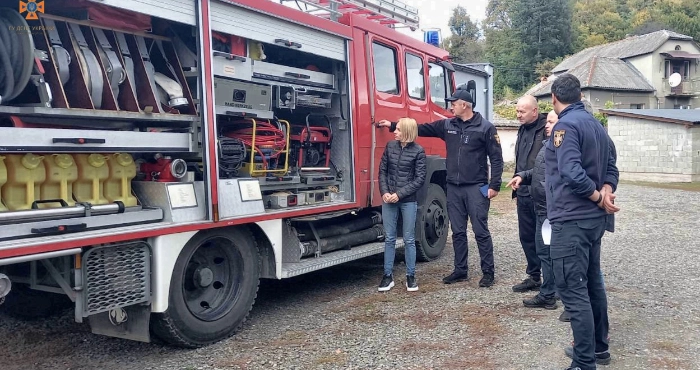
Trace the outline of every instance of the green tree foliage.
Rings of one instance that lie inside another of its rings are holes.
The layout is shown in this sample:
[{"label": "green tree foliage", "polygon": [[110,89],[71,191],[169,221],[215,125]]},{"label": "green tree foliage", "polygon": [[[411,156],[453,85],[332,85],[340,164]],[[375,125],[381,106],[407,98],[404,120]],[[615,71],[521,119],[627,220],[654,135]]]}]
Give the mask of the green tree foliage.
[{"label": "green tree foliage", "polygon": [[[485,19],[482,24],[484,39],[482,60],[494,65],[494,87],[497,100],[503,98],[508,90],[519,95],[537,83],[541,77],[547,76],[556,65],[565,57],[586,48],[623,39],[629,34],[638,35],[665,29],[691,36],[700,43],[700,0],[489,0]],[[460,50],[477,50],[475,46],[454,42],[453,53],[463,59],[476,53],[469,54]],[[470,24],[456,22],[455,31],[470,34],[476,32]],[[463,14],[455,11],[453,18]]]},{"label": "green tree foliage", "polygon": [[453,9],[453,14],[448,22],[452,35],[446,38],[443,43],[455,62],[459,63],[482,62],[484,55],[483,40],[480,39],[481,32],[477,23],[472,21],[464,7],[459,6]]},{"label": "green tree foliage", "polygon": [[578,50],[622,39],[628,31],[629,27],[629,20],[623,18],[624,13],[620,13],[616,0],[577,0],[574,5],[572,22],[576,36],[573,42],[574,49]]},{"label": "green tree foliage", "polygon": [[534,73],[534,68],[536,64],[546,60],[555,59],[572,52],[571,27],[571,11],[568,0],[519,0],[512,13],[512,27],[517,30],[522,49],[523,64]]}]

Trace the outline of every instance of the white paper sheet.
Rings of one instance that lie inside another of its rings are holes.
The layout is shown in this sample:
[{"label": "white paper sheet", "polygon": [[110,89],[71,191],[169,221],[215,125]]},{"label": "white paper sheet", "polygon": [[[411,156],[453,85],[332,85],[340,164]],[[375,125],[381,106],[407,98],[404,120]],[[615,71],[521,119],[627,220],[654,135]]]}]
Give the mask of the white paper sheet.
[{"label": "white paper sheet", "polygon": [[551,226],[548,220],[549,219],[545,219],[542,226],[542,230],[541,231],[543,240],[545,245],[550,245],[551,237]]}]

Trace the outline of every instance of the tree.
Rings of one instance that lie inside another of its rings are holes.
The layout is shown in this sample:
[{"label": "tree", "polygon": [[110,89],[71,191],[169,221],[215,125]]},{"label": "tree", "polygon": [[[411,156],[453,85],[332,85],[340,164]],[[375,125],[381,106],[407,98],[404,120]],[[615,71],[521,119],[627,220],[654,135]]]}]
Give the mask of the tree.
[{"label": "tree", "polygon": [[454,61],[460,63],[483,62],[483,43],[480,39],[480,35],[481,31],[476,23],[472,21],[465,8],[458,6],[453,10],[453,14],[448,22],[452,35],[444,40],[444,47],[448,50]]},{"label": "tree", "polygon": [[448,24],[453,35],[461,37],[464,37],[475,40],[479,39],[480,31],[478,25],[474,22],[471,19],[465,8],[461,6],[457,6],[453,11],[453,14],[449,20]]},{"label": "tree", "polygon": [[572,48],[571,31],[571,10],[568,0],[519,0],[511,15],[512,25],[518,32],[523,51],[523,64],[533,71],[536,64],[545,60],[558,58],[571,52]]},{"label": "tree", "polygon": [[578,0],[574,3],[572,23],[576,36],[573,42],[573,46],[576,51],[590,47],[599,45],[622,39],[628,33],[629,25],[629,20],[623,18],[621,14],[625,14],[624,10],[621,12],[618,6],[618,2],[614,0]]},{"label": "tree", "polygon": [[512,26],[511,16],[519,0],[489,0],[486,12],[486,17],[483,23],[485,42],[484,52],[487,61],[494,65],[494,92],[497,99],[502,98],[506,91],[511,90],[521,91],[525,85],[523,76],[524,68],[522,64],[522,50],[520,46],[519,35]]}]

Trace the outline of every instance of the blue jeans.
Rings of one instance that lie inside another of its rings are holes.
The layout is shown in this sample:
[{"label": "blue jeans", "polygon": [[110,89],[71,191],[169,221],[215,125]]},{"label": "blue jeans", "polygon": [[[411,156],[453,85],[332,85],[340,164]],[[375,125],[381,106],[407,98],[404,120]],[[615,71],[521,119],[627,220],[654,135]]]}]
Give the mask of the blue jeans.
[{"label": "blue jeans", "polygon": [[395,246],[397,235],[397,227],[399,212],[402,216],[403,236],[405,255],[406,272],[410,277],[415,275],[416,254],[415,237],[415,231],[417,212],[417,202],[382,203],[382,216],[385,233],[384,270],[384,275],[392,275],[395,256]]}]

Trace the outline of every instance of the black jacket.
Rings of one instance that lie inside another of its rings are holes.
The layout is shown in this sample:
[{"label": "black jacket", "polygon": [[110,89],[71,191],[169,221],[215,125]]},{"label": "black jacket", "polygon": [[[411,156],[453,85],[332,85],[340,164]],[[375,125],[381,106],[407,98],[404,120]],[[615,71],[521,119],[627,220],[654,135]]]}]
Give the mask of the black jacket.
[{"label": "black jacket", "polygon": [[409,143],[403,148],[398,140],[393,140],[387,143],[387,144],[381,159],[379,170],[379,181],[380,191],[382,195],[388,193],[396,193],[399,198],[399,202],[409,202],[416,201],[416,193],[424,185],[426,178],[426,157],[424,148],[415,142]]},{"label": "black jacket", "polygon": [[[499,137],[495,126],[481,116],[478,112],[474,112],[474,116],[468,122],[456,117],[449,119],[443,119],[430,123],[418,125],[418,136],[425,137],[435,137],[443,139],[446,144],[446,160],[447,182],[456,185],[489,184],[489,188],[499,192],[502,183],[503,163],[502,151]],[[491,178],[488,177],[487,157],[490,161],[491,169]],[[395,131],[396,123],[392,123],[390,130]]]},{"label": "black jacket", "polygon": [[[538,215],[546,218],[547,212],[547,208],[545,186],[545,147],[542,145],[534,160],[534,167],[528,170],[518,172],[514,175],[522,178],[521,186],[525,185],[529,186],[529,192],[534,204],[535,211]],[[547,142],[544,139],[542,143]]]},{"label": "black jacket", "polygon": [[[532,169],[535,165],[535,159],[544,144],[546,134],[545,129],[547,116],[544,114],[539,114],[538,118],[533,122],[529,124],[524,124],[519,127],[517,137],[515,148],[515,164],[516,162],[515,173]],[[530,186],[521,186],[517,191],[513,191],[512,197],[521,196],[530,196]]]}]

